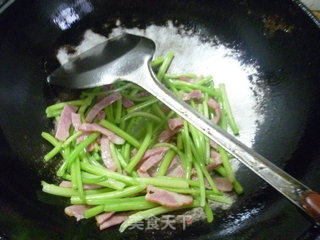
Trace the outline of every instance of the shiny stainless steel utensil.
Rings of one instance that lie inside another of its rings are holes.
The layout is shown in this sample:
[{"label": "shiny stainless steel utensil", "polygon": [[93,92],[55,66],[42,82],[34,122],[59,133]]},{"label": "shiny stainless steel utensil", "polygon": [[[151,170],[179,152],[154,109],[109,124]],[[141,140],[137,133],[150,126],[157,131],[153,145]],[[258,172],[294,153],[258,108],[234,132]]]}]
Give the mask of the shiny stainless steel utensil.
[{"label": "shiny stainless steel utensil", "polygon": [[273,164],[265,158],[240,142],[234,137],[221,129],[210,121],[199,114],[187,104],[177,98],[163,85],[157,80],[150,67],[149,63],[152,58],[155,51],[155,43],[151,40],[147,38],[129,34],[125,34],[95,46],[54,71],[48,78],[48,83],[62,86],[70,88],[90,88],[113,83],[119,80],[125,80],[137,84],[149,92],[190,123],[211,139],[221,146],[286,197],[293,203],[304,211],[316,221],[320,221],[320,195],[309,188]]}]

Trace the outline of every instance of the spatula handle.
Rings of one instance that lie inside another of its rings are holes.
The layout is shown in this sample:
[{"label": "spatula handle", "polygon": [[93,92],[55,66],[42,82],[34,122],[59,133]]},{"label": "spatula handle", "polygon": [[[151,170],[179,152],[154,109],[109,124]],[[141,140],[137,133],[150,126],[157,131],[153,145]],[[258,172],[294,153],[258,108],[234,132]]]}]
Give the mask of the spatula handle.
[{"label": "spatula handle", "polygon": [[312,191],[308,190],[310,191],[306,191],[302,196],[301,202],[303,207],[307,213],[319,222],[320,220],[320,194],[316,192]]}]

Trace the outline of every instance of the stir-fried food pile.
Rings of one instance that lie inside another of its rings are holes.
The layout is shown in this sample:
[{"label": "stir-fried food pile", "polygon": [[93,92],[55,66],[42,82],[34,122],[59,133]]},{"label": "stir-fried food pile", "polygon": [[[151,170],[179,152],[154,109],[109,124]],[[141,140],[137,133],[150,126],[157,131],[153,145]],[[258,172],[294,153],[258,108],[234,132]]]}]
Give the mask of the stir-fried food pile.
[{"label": "stir-fried food pile", "polygon": [[[65,208],[65,214],[73,216],[78,220],[95,217],[98,225],[101,230],[120,224],[121,232],[132,224],[147,218],[181,209],[203,207],[208,222],[213,221],[213,212],[209,205],[210,201],[229,203],[229,199],[223,193],[233,191],[239,194],[244,190],[236,179],[229,161],[231,157],[227,152],[144,90],[134,84],[123,82],[118,82],[114,84],[82,91],[78,99],[66,102],[61,102],[47,107],[46,112],[48,118],[53,118],[58,122],[54,136],[43,131],[42,137],[55,147],[44,156],[45,161],[61,159],[61,164],[56,175],[61,178],[60,186],[42,182],[43,191],[47,193],[70,198],[71,205]],[[155,59],[151,63],[158,79],[162,82],[177,96],[225,130],[229,127],[236,136],[238,129],[231,111],[224,84],[215,86],[211,76],[202,77],[191,74],[167,74],[167,70],[173,58],[173,52],[168,52],[166,56]]]}]

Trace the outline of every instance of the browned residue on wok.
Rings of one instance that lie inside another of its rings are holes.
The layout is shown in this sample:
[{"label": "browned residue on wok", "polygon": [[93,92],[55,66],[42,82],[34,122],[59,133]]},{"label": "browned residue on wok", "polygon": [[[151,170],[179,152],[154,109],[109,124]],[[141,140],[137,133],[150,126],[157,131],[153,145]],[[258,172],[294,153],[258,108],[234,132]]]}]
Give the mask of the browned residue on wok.
[{"label": "browned residue on wok", "polygon": [[277,31],[281,31],[287,33],[291,33],[294,29],[294,25],[290,25],[285,22],[283,18],[282,18],[277,15],[270,15],[268,16],[264,15],[263,17],[264,27],[265,31],[270,35],[273,36]]}]

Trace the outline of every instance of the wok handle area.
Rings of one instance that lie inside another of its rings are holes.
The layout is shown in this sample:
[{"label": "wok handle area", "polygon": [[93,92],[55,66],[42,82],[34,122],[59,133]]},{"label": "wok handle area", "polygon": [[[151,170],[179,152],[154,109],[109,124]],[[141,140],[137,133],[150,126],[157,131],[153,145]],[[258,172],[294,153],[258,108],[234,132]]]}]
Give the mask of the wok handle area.
[{"label": "wok handle area", "polygon": [[233,136],[222,129],[211,121],[200,114],[190,106],[178,98],[162,84],[157,79],[147,62],[145,66],[141,67],[135,74],[127,77],[128,80],[140,86],[149,92],[204,134],[210,138],[245,165],[269,184],[282,194],[289,200],[310,216],[316,221],[319,221],[320,213],[320,195],[312,191],[306,186],[293,177],[253,150],[242,143]]},{"label": "wok handle area", "polygon": [[302,206],[308,214],[310,216],[317,221],[320,222],[320,194],[316,192],[309,190],[306,191],[306,192],[302,194],[301,201]]}]

